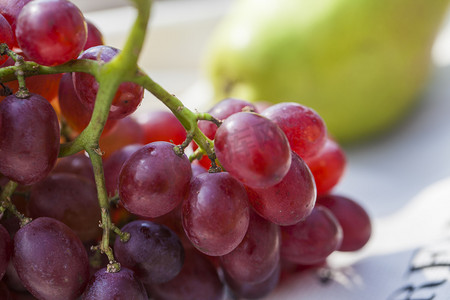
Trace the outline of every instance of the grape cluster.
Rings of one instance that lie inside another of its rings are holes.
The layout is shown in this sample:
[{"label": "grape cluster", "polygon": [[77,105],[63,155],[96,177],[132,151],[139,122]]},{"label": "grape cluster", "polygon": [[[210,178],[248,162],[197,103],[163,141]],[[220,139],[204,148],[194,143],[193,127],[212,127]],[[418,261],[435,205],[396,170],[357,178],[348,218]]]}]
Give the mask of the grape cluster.
[{"label": "grape cluster", "polygon": [[[300,104],[287,102],[274,105],[253,104],[239,99],[224,99],[196,119],[196,130],[188,132],[172,111],[157,111],[134,114],[143,98],[144,87],[132,82],[121,82],[106,112],[107,116],[95,153],[102,156],[100,167],[93,163],[92,151],[88,155],[83,151],[60,158],[60,142],[69,142],[83,135],[92,123],[94,110],[98,109],[97,94],[101,93],[102,78],[94,71],[90,73],[74,72],[24,77],[20,74],[2,85],[0,104],[0,187],[2,204],[0,232],[0,299],[13,299],[27,295],[41,299],[185,299],[206,300],[223,299],[227,293],[237,298],[259,299],[270,293],[280,283],[280,278],[295,266],[322,265],[333,251],[357,251],[367,243],[372,232],[368,213],[355,200],[331,193],[344,173],[346,160],[342,147],[328,135],[324,120],[313,110]],[[76,61],[88,64],[91,59],[100,67],[112,61],[121,51],[104,45],[101,33],[93,24],[85,20],[79,9],[68,0],[0,0],[0,40],[2,44],[1,68],[5,70],[31,61],[48,68]],[[192,142],[193,134],[204,135],[210,148]],[[101,253],[112,249],[118,264]],[[112,207],[105,207],[99,199],[104,192]],[[117,234],[110,239],[105,233],[110,230]]]}]

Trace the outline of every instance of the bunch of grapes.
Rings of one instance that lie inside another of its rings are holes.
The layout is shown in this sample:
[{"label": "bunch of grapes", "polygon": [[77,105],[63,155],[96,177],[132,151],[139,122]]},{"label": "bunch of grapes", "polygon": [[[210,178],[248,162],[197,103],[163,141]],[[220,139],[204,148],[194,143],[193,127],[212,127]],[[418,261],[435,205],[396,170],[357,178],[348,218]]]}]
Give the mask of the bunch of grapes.
[{"label": "bunch of grapes", "polygon": [[[313,110],[300,104],[287,102],[274,105],[254,104],[238,99],[224,99],[205,113],[193,113],[176,98],[151,80],[136,64],[142,44],[151,2],[147,0],[133,0],[138,9],[137,20],[122,51],[103,44],[101,32],[85,18],[79,9],[68,0],[0,0],[0,80],[2,94],[0,100],[0,280],[0,299],[17,299],[31,294],[38,299],[224,299],[225,295],[254,299],[266,296],[279,284],[281,275],[295,268],[323,265],[333,251],[357,251],[369,241],[371,225],[367,212],[354,200],[331,193],[345,171],[346,158],[342,148],[328,135],[324,120]],[[145,88],[164,103],[170,110],[135,114],[144,94]]]}]

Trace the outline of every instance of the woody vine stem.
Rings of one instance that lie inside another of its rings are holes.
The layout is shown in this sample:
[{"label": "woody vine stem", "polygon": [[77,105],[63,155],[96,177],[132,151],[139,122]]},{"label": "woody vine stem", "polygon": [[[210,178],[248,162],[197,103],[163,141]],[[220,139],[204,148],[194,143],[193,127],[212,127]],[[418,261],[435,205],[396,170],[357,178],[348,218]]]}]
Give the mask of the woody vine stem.
[{"label": "woody vine stem", "polygon": [[[74,60],[61,65],[50,67],[40,65],[34,62],[25,61],[7,48],[6,44],[0,44],[0,54],[6,54],[21,62],[13,66],[0,68],[0,82],[3,83],[14,80],[24,83],[24,78],[28,76],[73,72],[82,72],[92,74],[99,83],[99,87],[92,116],[88,126],[72,141],[61,145],[59,156],[62,157],[72,155],[83,150],[89,154],[93,167],[101,213],[100,225],[103,230],[101,242],[94,248],[107,255],[109,263],[107,268],[109,272],[116,272],[120,270],[120,264],[115,260],[113,251],[109,245],[111,231],[116,232],[124,242],[129,239],[129,234],[120,231],[111,221],[109,209],[110,205],[106,190],[99,140],[108,117],[110,107],[114,96],[121,82],[133,82],[142,86],[167,106],[186,129],[188,139],[181,145],[174,148],[179,154],[193,140],[198,144],[201,154],[207,154],[216,168],[213,147],[213,142],[200,131],[197,125],[198,119],[205,119],[217,123],[217,121],[209,115],[204,113],[199,114],[191,111],[177,98],[151,79],[137,64],[138,59],[144,43],[153,0],[130,0],[134,5],[138,13],[122,51],[110,61],[106,63],[92,60]],[[10,201],[12,194],[17,186],[16,182],[9,182],[2,191],[0,198],[0,214],[7,209],[20,218],[23,225],[30,221],[20,213]],[[22,83],[20,91],[22,91],[27,88]],[[200,154],[196,152],[196,158]]]}]

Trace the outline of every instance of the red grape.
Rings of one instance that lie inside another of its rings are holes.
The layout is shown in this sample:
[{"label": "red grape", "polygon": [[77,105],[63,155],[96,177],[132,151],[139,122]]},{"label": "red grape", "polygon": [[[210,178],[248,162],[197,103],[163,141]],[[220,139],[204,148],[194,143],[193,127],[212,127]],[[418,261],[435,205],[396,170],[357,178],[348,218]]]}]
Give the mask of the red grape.
[{"label": "red grape", "polygon": [[292,158],[289,171],[282,180],[282,181],[275,185],[267,188],[251,188],[247,187],[248,197],[253,208],[263,217],[279,225],[292,225],[297,223],[302,220],[310,214],[314,206],[316,199],[316,191],[313,177],[309,169],[300,156],[292,152],[291,158]]},{"label": "red grape", "polygon": [[323,148],[313,157],[306,161],[314,177],[318,195],[326,194],[338,183],[342,176],[343,176],[346,164],[346,159],[345,154],[340,146],[333,140],[328,138]]},{"label": "red grape", "polygon": [[2,279],[7,269],[8,264],[12,253],[12,244],[10,236],[7,230],[1,225],[0,226],[0,280]]},{"label": "red grape", "polygon": [[116,121],[116,125],[108,132],[101,136],[99,143],[101,149],[103,153],[103,158],[106,159],[113,153],[118,150],[128,145],[133,144],[144,144],[143,139],[144,134],[143,130],[136,120],[132,116],[128,116],[124,118],[119,120],[109,120],[107,122]]},{"label": "red grape", "polygon": [[105,183],[108,194],[111,197],[118,193],[118,187],[119,177],[120,171],[124,162],[135,152],[144,145],[138,144],[131,144],[120,149],[114,152],[105,160],[104,165],[104,169]]},{"label": "red grape", "polygon": [[31,1],[32,0],[0,0],[0,14],[3,15],[10,25],[14,36],[14,46],[18,46],[17,43],[15,36],[17,18],[24,5]]},{"label": "red grape", "polygon": [[186,250],[186,257],[184,265],[180,273],[175,278],[168,282],[156,285],[145,285],[154,300],[177,300],[181,299],[186,300],[197,300],[202,299],[215,300],[219,300],[223,299],[224,289],[217,272],[215,268],[210,261],[193,248],[191,248]]},{"label": "red grape", "polygon": [[82,50],[86,42],[87,34],[86,22],[82,13],[73,3],[65,0],[34,0],[24,6],[17,19],[16,36],[19,46],[28,58],[40,64],[48,66],[52,66],[64,63],[76,58]]},{"label": "red grape", "polygon": [[243,239],[247,230],[249,221],[249,208],[247,202],[247,195],[244,186],[226,172],[220,173],[204,173],[199,175],[192,180],[190,187],[189,195],[183,203],[182,212],[182,217],[183,227],[187,236],[195,247],[202,252],[208,255],[215,256],[220,256],[229,253],[237,247]]},{"label": "red grape", "polygon": [[[144,93],[144,88],[134,83],[126,82],[122,82],[119,87],[112,102],[110,109],[109,118],[112,119],[120,119],[134,112],[140,104]],[[79,97],[82,104],[90,111],[92,111],[94,107],[99,85],[93,76],[87,73],[81,73],[74,73],[73,80],[76,92]],[[83,59],[95,60],[104,62],[108,62],[119,53],[119,50],[113,47],[100,45],[85,50],[78,58]]]},{"label": "red grape", "polygon": [[[0,13],[0,43],[6,43],[10,49],[12,49],[14,42],[14,36],[10,25],[6,19]],[[9,56],[5,55],[4,56],[0,56],[0,65],[4,63],[8,58],[8,57]]]},{"label": "red grape", "polygon": [[92,47],[102,45],[104,44],[103,40],[103,36],[99,29],[91,22],[87,20],[86,19],[87,29],[87,39],[85,44],[82,50],[86,50]]},{"label": "red grape", "polygon": [[316,206],[308,217],[304,220],[294,225],[281,227],[282,238],[281,255],[286,260],[301,264],[311,265],[322,261],[333,252],[338,249],[342,241],[342,229],[336,218],[327,208],[320,206]]},{"label": "red grape", "polygon": [[2,122],[0,134],[0,172],[5,176],[23,185],[29,185],[38,182],[47,176],[54,166],[59,152],[60,140],[60,132],[58,119],[54,110],[47,100],[36,94],[31,94],[31,96],[25,99],[19,98],[14,95],[10,95],[0,103],[0,114],[2,114]]},{"label": "red grape", "polygon": [[155,142],[146,145],[134,153],[123,165],[119,177],[119,193],[121,201],[125,208],[132,213],[146,217],[157,217],[169,212],[175,208],[184,198],[188,192],[189,184],[192,174],[190,163],[186,155],[179,156],[175,153],[173,144],[166,142]]},{"label": "red grape", "polygon": [[95,184],[87,179],[70,173],[55,173],[50,175],[42,181],[32,186],[28,207],[31,218],[44,217],[50,217],[59,220],[71,228],[79,237],[84,242],[96,239],[101,235],[101,231],[97,224],[101,218],[96,189]]},{"label": "red grape", "polygon": [[303,159],[307,159],[313,156],[322,148],[325,143],[327,135],[326,125],[320,116],[312,109],[297,103],[280,103],[263,110],[265,111],[261,114],[276,123],[283,131],[286,135],[292,150],[302,157]]},{"label": "red grape", "polygon": [[291,152],[288,141],[285,135],[277,125],[268,119],[257,114],[245,112],[239,112],[228,117],[219,128],[216,133],[214,146],[217,158],[226,171],[246,185],[251,187],[262,188],[272,186],[281,181],[288,171],[290,166],[291,158]]},{"label": "red grape", "polygon": [[89,272],[88,257],[86,252],[82,243],[72,230],[64,224],[54,219],[44,217],[35,219],[30,223],[21,228],[16,234],[14,240],[13,263],[19,277],[26,288],[36,297],[40,299],[75,299],[81,295],[88,281]]},{"label": "red grape", "polygon": [[134,271],[139,279],[146,284],[156,284],[166,282],[174,278],[180,271],[184,262],[184,249],[177,235],[166,226],[143,220],[131,221],[120,230],[130,233],[130,238],[127,242],[123,242],[117,236],[114,245],[114,249],[117,260],[124,266]]},{"label": "red grape", "polygon": [[98,270],[90,280],[88,285],[80,300],[104,300],[117,299],[148,300],[147,293],[142,283],[137,278],[133,271],[122,267],[120,271],[113,273],[107,272],[105,268]]},{"label": "red grape", "polygon": [[152,111],[140,116],[138,119],[138,121],[143,130],[144,134],[143,143],[146,144],[151,142],[160,141],[164,141],[171,142],[178,145],[183,143],[186,138],[186,131],[185,129],[175,116],[174,114],[168,111]]},{"label": "red grape", "polygon": [[[247,109],[247,111],[255,111],[256,109],[254,105],[249,102],[243,100],[231,98],[226,98],[214,105],[208,112],[212,116],[219,120],[224,120],[233,114],[243,111],[243,109]],[[210,139],[214,139],[217,130],[217,126],[212,122],[204,120],[199,120],[198,125],[199,129]]]},{"label": "red grape", "polygon": [[342,228],[343,234],[343,239],[339,251],[355,251],[361,249],[369,240],[371,235],[372,229],[370,218],[365,209],[352,199],[345,197],[331,194],[318,197],[317,205],[323,206],[329,209],[337,219]]},{"label": "red grape", "polygon": [[256,283],[264,281],[272,274],[279,264],[280,252],[280,231],[278,226],[262,218],[250,209],[250,219],[247,232],[243,240],[236,249],[225,255],[220,257],[221,264],[225,272],[237,282]]},{"label": "red grape", "polygon": [[[67,123],[72,129],[78,133],[81,133],[86,127],[89,123],[91,118],[92,112],[83,106],[78,97],[76,93],[73,85],[72,74],[70,73],[63,74],[59,83],[58,98],[60,110],[62,115]],[[107,134],[111,129],[115,127],[117,120],[108,120],[102,132],[102,136]]]}]

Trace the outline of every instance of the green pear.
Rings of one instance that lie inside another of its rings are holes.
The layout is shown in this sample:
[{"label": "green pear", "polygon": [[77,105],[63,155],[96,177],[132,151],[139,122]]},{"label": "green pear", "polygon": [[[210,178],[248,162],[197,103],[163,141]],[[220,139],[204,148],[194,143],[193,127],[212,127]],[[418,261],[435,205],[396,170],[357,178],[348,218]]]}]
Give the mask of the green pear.
[{"label": "green pear", "polygon": [[398,122],[418,100],[432,69],[431,48],[447,11],[449,0],[237,0],[213,34],[207,53],[206,61],[208,76],[211,80],[216,100],[228,97],[233,97],[254,101],[268,101],[274,103],[286,101],[293,101],[312,107],[323,117],[332,136],[342,143],[353,142],[368,138],[385,131]]}]

